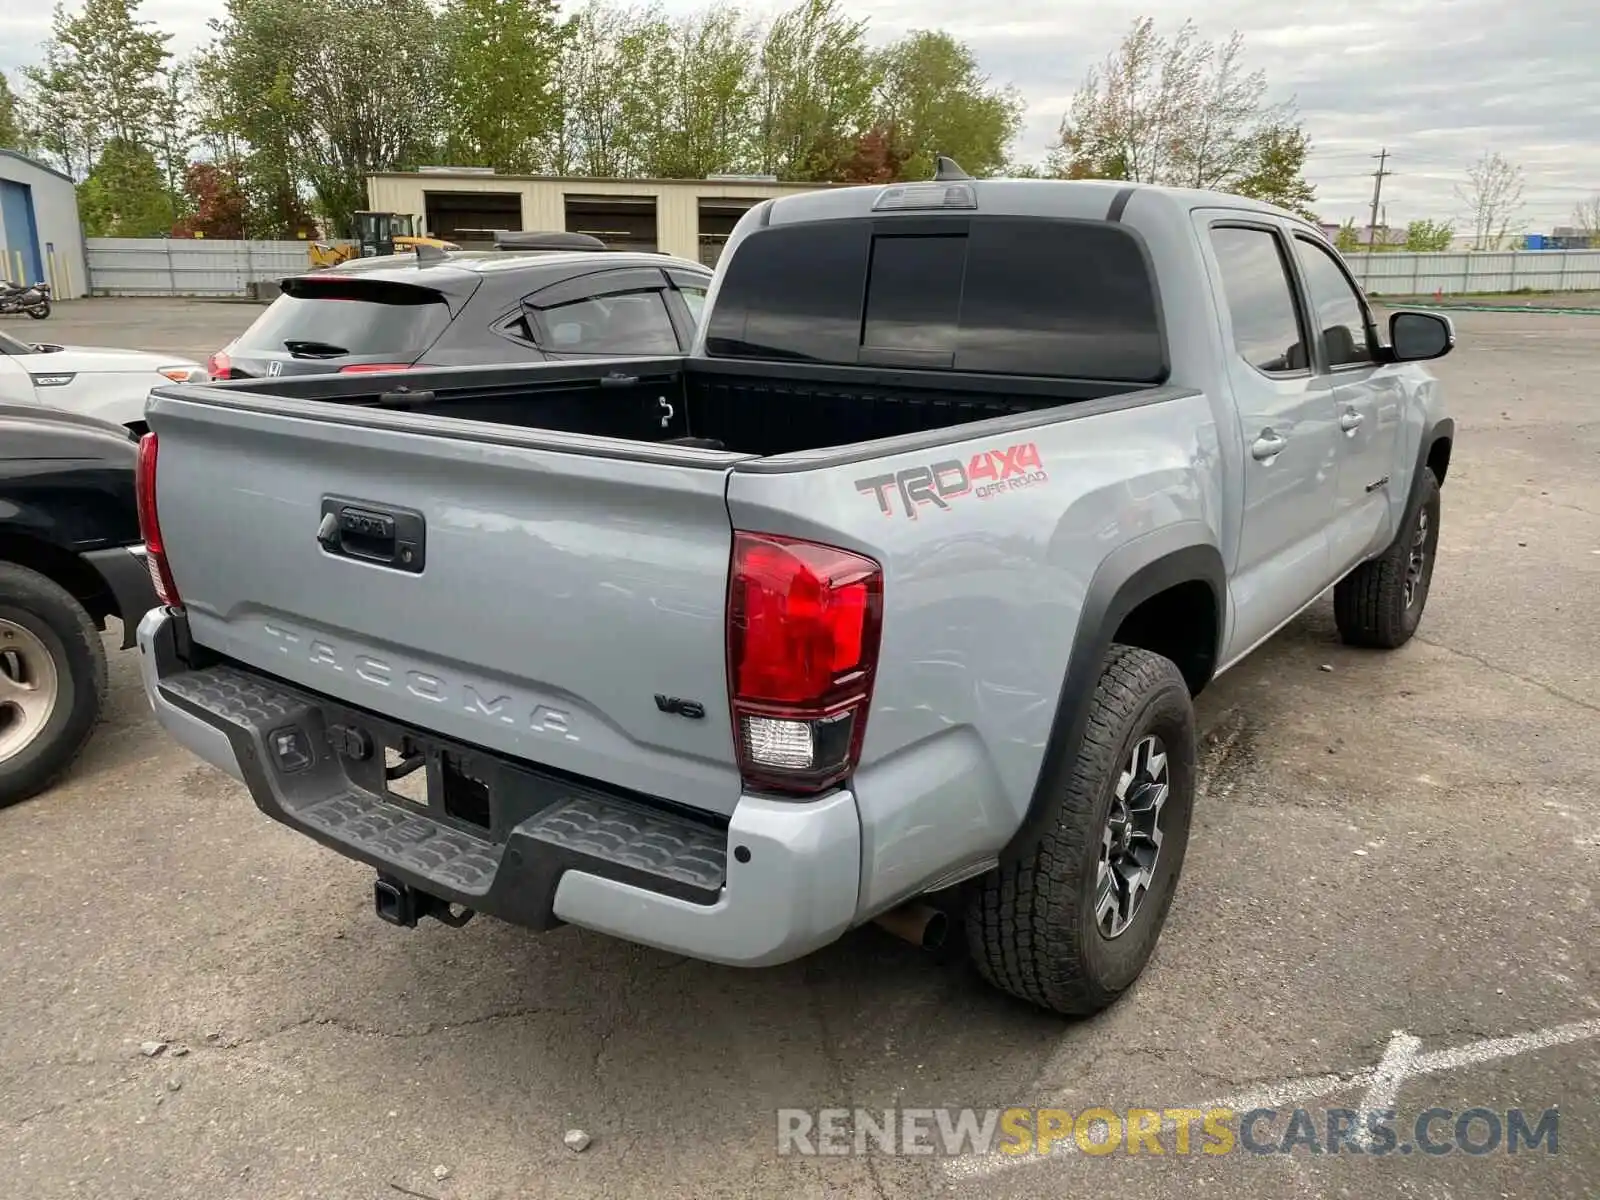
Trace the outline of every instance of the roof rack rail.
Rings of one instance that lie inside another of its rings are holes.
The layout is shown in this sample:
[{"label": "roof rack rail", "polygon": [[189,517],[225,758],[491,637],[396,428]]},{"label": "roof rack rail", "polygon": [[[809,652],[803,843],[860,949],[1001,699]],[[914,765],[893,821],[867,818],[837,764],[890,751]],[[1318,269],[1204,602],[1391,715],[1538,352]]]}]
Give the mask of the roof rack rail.
[{"label": "roof rack rail", "polygon": [[608,248],[603,241],[589,234],[561,231],[495,231],[494,250],[552,251],[603,251]]}]

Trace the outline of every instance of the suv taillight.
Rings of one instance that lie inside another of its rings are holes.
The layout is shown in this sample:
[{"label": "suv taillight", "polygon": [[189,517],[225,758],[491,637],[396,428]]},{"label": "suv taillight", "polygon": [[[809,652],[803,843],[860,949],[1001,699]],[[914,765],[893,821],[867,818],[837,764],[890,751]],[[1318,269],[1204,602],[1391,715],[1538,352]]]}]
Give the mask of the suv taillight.
[{"label": "suv taillight", "polygon": [[735,532],[728,607],[728,652],[730,697],[740,769],[747,785],[796,793],[819,792],[851,774],[859,760],[877,662],[882,618],[882,570],[877,562],[845,550],[777,535]]},{"label": "suv taillight", "polygon": [[158,442],[156,433],[150,432],[143,435],[139,443],[136,470],[136,500],[141,534],[145,547],[148,570],[157,595],[163,604],[177,607],[181,601],[165,555],[156,504],[156,490]]}]

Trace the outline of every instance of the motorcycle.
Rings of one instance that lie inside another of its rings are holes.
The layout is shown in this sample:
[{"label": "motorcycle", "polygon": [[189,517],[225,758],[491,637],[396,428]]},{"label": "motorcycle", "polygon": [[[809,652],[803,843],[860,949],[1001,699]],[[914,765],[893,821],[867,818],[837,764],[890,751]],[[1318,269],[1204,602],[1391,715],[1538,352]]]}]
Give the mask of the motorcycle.
[{"label": "motorcycle", "polygon": [[42,320],[51,315],[51,291],[49,283],[21,284],[0,280],[0,315],[26,313],[30,318]]}]

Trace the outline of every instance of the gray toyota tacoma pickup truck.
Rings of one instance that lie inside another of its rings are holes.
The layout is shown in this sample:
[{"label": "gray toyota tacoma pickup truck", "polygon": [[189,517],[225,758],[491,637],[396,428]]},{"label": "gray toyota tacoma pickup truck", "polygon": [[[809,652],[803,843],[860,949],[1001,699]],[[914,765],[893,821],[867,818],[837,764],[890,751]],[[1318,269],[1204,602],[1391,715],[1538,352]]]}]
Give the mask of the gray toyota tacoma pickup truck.
[{"label": "gray toyota tacoma pickup truck", "polygon": [[1283,211],[1227,195],[1097,182],[972,181],[946,162],[933,182],[797,194],[753,208],[728,241],[690,354],[157,388],[140,457],[144,540],[165,601],[138,629],[144,682],[159,721],[186,747],[243,781],[265,814],[376,870],[377,912],[399,925],[483,913],[538,929],[569,923],[710,961],[754,966],[796,959],[870,920],[922,928],[928,909],[958,898],[976,969],[1001,989],[1064,1014],[1100,1010],[1137,979],[1163,928],[1184,857],[1197,778],[1193,695],[1332,587],[1339,632],[1348,643],[1393,649],[1411,637],[1426,602],[1454,431],[1424,361],[1449,352],[1455,335],[1444,316],[1396,311],[1385,331],[1320,230]]}]

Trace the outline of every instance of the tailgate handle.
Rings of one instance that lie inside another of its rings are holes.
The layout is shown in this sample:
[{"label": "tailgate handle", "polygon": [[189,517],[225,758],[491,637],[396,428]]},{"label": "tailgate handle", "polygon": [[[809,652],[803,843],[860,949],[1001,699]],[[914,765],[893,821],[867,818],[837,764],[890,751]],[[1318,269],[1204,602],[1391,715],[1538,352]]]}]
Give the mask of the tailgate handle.
[{"label": "tailgate handle", "polygon": [[411,573],[421,573],[425,563],[424,520],[420,512],[344,497],[324,496],[321,507],[322,514],[315,538],[327,554]]}]

